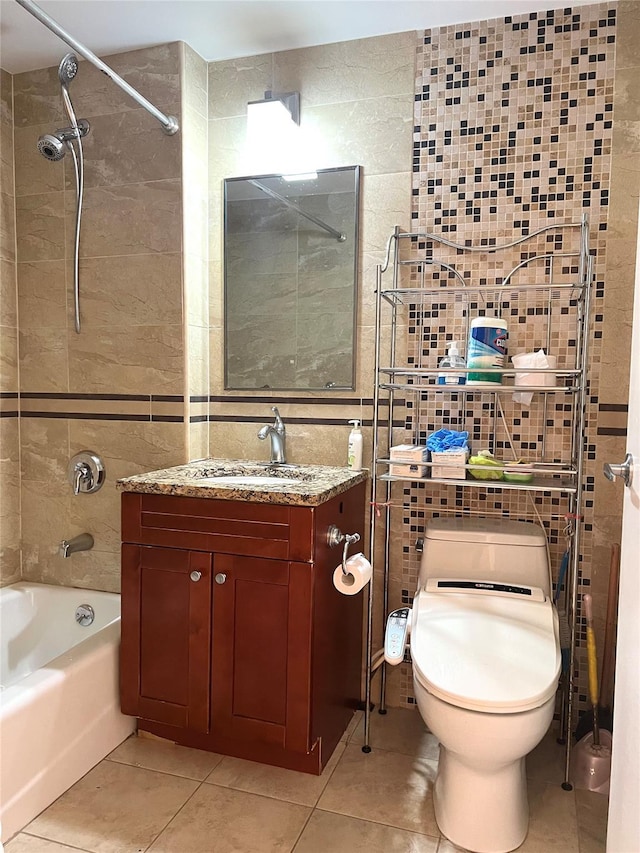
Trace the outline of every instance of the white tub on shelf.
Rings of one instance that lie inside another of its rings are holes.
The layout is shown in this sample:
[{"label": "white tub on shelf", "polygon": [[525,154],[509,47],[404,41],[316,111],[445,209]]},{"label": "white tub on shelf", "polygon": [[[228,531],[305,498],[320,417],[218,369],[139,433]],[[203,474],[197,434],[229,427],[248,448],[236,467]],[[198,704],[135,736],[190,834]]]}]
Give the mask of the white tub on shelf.
[{"label": "white tub on shelf", "polygon": [[[119,709],[118,662],[120,635],[120,596],[116,594],[30,583],[17,583],[0,590],[0,807],[2,842],[10,838],[87,772],[135,730],[135,719],[121,714]],[[84,628],[75,621],[75,610],[81,604],[89,604],[95,612],[94,623]]]}]

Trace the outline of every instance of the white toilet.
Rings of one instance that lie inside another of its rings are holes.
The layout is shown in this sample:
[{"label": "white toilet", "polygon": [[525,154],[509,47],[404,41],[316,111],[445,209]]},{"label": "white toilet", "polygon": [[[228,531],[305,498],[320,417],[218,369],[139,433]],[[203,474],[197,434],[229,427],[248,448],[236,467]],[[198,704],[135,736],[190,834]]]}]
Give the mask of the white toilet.
[{"label": "white toilet", "polygon": [[410,641],[416,701],[427,726],[440,741],[440,759],[434,791],[435,814],[440,830],[451,842],[475,853],[505,853],[519,847],[528,832],[528,808],[524,757],[543,739],[553,717],[555,697],[561,666],[557,613],[551,599],[550,571],[544,530],[534,523],[462,518],[432,520],[426,527],[418,593],[413,604]]}]

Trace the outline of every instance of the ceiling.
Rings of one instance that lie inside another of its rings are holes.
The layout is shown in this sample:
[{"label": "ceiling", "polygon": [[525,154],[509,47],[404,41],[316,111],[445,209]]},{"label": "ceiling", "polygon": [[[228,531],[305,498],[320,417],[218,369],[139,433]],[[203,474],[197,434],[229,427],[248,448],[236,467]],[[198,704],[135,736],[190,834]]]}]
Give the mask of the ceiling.
[{"label": "ceiling", "polygon": [[[99,56],[180,40],[185,41],[208,61],[227,59],[372,36],[523,13],[563,5],[551,0],[398,0],[39,0],[39,6],[75,38]],[[61,41],[13,0],[0,0],[0,65],[12,74],[57,64],[66,49]]]}]

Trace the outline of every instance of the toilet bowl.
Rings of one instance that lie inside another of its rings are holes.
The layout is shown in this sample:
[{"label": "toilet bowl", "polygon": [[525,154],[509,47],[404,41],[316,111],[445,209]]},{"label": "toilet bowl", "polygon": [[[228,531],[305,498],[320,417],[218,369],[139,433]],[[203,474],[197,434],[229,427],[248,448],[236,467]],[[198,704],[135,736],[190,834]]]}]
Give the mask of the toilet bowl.
[{"label": "toilet bowl", "polygon": [[552,720],[561,662],[557,614],[551,601],[548,560],[543,530],[529,523],[501,522],[499,527],[481,520],[459,519],[433,522],[427,526],[418,594],[414,599],[410,640],[416,702],[426,724],[440,742],[440,759],[434,789],[435,814],[440,830],[453,843],[475,853],[506,853],[520,846],[526,836],[529,821],[524,757],[542,740]]}]

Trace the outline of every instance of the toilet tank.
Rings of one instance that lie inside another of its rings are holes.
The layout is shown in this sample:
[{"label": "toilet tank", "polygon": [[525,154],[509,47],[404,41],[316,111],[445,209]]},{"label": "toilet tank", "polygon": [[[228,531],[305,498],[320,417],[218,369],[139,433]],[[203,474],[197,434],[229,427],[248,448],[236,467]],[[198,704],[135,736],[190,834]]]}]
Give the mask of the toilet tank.
[{"label": "toilet tank", "polygon": [[550,597],[550,574],[544,529],[539,524],[498,519],[442,518],[430,520],[426,525],[423,551],[420,570],[420,586],[424,587],[429,578],[452,578],[470,580],[482,580],[539,587]]}]

